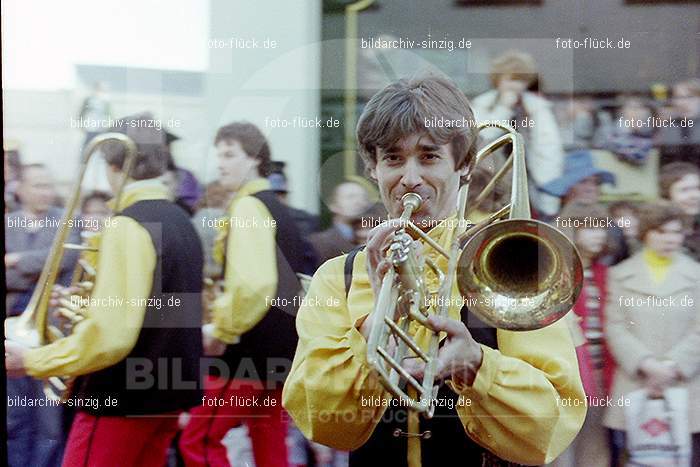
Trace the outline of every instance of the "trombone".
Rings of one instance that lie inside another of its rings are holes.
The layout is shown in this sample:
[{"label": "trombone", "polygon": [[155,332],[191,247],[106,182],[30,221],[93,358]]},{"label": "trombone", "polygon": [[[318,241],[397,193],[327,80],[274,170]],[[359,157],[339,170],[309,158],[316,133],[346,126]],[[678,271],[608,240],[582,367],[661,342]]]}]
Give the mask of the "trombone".
[{"label": "trombone", "polygon": [[[137,148],[133,140],[121,133],[110,132],[99,135],[92,139],[83,152],[80,163],[77,181],[72,190],[47,258],[26,309],[18,316],[5,319],[4,326],[6,338],[29,347],[40,347],[65,336],[59,329],[49,324],[48,317],[49,301],[59,273],[65,249],[91,250],[93,248],[65,243],[70,231],[72,219],[81,199],[81,187],[91,156],[106,142],[116,142],[124,145],[126,155],[123,167],[123,177],[115,194],[117,209],[122,192],[137,153]],[[63,379],[59,377],[51,377],[44,383],[44,393],[47,398],[60,401],[67,388]],[[87,263],[83,262],[78,265],[81,271],[74,274],[74,285],[80,290],[79,294],[86,295],[90,293],[93,282],[80,280],[85,272],[94,274],[94,270]],[[63,308],[59,309],[59,313],[69,320],[71,327],[84,319],[80,313],[71,310],[67,303],[62,299]]]},{"label": "trombone", "polygon": [[[477,152],[473,167],[510,143],[512,150],[506,161],[494,175],[472,205],[477,206],[489,195],[508,171],[512,169],[512,185],[510,202],[479,223],[467,227],[467,183],[459,190],[456,231],[449,249],[445,249],[410,221],[411,215],[421,209],[422,198],[416,193],[406,193],[402,199],[403,207],[400,225],[388,249],[388,256],[392,266],[383,279],[376,303],[368,342],[367,359],[387,391],[400,400],[401,404],[430,418],[434,412],[434,402],[438,389],[435,380],[440,335],[426,323],[431,311],[425,302],[437,303],[435,314],[447,318],[455,279],[460,293],[471,313],[489,326],[510,331],[523,331],[541,329],[559,320],[571,310],[581,290],[583,277],[582,264],[576,248],[560,231],[549,225],[531,218],[522,136],[509,126],[494,121],[479,125],[477,132],[492,126],[506,132]],[[421,265],[412,247],[413,239],[410,234],[423,240],[447,260],[447,270],[443,271],[427,257]],[[425,267],[431,268],[439,280],[438,301],[431,301],[422,277]],[[419,358],[426,364],[422,381],[418,381],[402,367],[402,361],[408,358]],[[407,332],[414,321],[428,329],[428,347],[424,350]],[[408,387],[415,393],[415,398],[408,394]]]}]

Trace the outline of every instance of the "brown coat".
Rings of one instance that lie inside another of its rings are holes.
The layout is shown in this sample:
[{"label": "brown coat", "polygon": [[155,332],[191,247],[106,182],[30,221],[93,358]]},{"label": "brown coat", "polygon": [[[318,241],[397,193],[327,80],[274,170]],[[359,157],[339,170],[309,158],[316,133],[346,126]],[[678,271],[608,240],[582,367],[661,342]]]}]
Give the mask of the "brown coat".
[{"label": "brown coat", "polygon": [[[609,270],[609,298],[606,310],[606,339],[617,366],[615,370],[611,395],[612,405],[607,407],[603,422],[607,427],[625,430],[624,408],[617,405],[617,401],[624,395],[643,387],[643,381],[636,372],[643,359],[650,356],[671,360],[676,363],[683,375],[683,380],[680,385],[689,388],[689,418],[691,433],[700,432],[700,327],[700,264],[683,254],[678,254],[670,266],[665,279],[662,283],[655,283],[641,251]],[[649,299],[658,301],[649,304]],[[666,303],[658,303],[665,298]]]}]

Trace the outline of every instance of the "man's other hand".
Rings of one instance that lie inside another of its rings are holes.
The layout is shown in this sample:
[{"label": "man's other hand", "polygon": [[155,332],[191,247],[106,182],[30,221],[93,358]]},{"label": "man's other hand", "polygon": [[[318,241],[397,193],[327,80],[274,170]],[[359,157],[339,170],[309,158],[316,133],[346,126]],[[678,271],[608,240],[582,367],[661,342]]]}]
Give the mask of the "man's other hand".
[{"label": "man's other hand", "polygon": [[[445,342],[438,352],[435,380],[451,379],[454,383],[472,385],[483,359],[483,351],[480,345],[474,340],[466,326],[459,320],[432,315],[428,319],[428,323],[434,330],[445,332],[447,336]],[[405,367],[410,374],[418,379],[422,379],[425,367],[424,361],[412,358]]]}]

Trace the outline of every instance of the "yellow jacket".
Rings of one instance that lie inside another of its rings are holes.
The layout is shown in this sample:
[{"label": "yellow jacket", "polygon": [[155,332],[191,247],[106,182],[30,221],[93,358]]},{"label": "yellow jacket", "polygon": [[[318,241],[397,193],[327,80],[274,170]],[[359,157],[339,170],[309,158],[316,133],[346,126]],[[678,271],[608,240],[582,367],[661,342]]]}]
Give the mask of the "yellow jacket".
[{"label": "yellow jacket", "polygon": [[[550,462],[568,446],[580,430],[586,414],[585,399],[572,338],[566,324],[561,321],[541,330],[524,332],[497,331],[498,350],[483,346],[483,362],[471,387],[448,383],[455,392],[471,400],[472,404],[456,408],[468,436],[503,459],[524,464],[540,464]],[[299,343],[290,374],[284,386],[283,404],[305,436],[313,440],[339,449],[356,450],[367,441],[386,408],[386,403],[362,407],[362,401],[391,397],[380,384],[368,366],[366,359],[367,343],[357,327],[373,309],[374,297],[366,270],[366,256],[364,250],[355,257],[352,282],[347,300],[344,283],[344,256],[327,261],[316,273],[297,317]],[[429,235],[445,247],[450,244],[455,222],[446,222],[430,230]],[[427,348],[426,333],[423,327],[413,326],[410,331],[423,349]],[[460,319],[458,291],[455,284],[450,317]],[[446,270],[446,261],[424,244],[424,253]],[[429,290],[437,290],[437,281],[432,272],[426,272]]]},{"label": "yellow jacket", "polygon": [[276,259],[276,230],[275,223],[269,211],[261,201],[250,195],[271,188],[267,179],[256,179],[247,183],[236,193],[229,206],[227,219],[219,224],[222,228],[215,245],[214,256],[221,263],[225,258],[224,292],[212,303],[212,312],[214,328],[213,335],[220,340],[229,344],[236,343],[242,334],[254,327],[265,315],[270,307],[270,299],[275,297],[278,283],[278,275]]},{"label": "yellow jacket", "polygon": [[[150,297],[156,258],[155,250],[149,233],[132,218],[116,215],[107,223],[101,237],[94,288],[90,298],[90,304],[83,309],[84,320],[74,326],[73,334],[42,347],[28,350],[25,355],[25,366],[29,375],[38,378],[50,376],[77,376],[97,371],[115,364],[125,358],[133,348],[140,333],[146,309],[145,300]],[[168,199],[168,190],[159,180],[144,180],[130,183],[125,186],[119,211],[139,201],[153,199]]]}]

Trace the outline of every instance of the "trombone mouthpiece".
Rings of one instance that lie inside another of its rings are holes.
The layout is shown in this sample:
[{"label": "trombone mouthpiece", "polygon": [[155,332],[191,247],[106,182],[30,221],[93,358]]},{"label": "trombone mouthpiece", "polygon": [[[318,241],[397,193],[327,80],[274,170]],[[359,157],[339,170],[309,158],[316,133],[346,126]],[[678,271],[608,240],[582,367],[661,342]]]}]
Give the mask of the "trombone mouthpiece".
[{"label": "trombone mouthpiece", "polygon": [[417,212],[420,208],[422,204],[422,200],[421,196],[416,193],[410,192],[403,195],[401,200],[403,205],[404,210],[405,209],[411,206],[412,212]]}]

